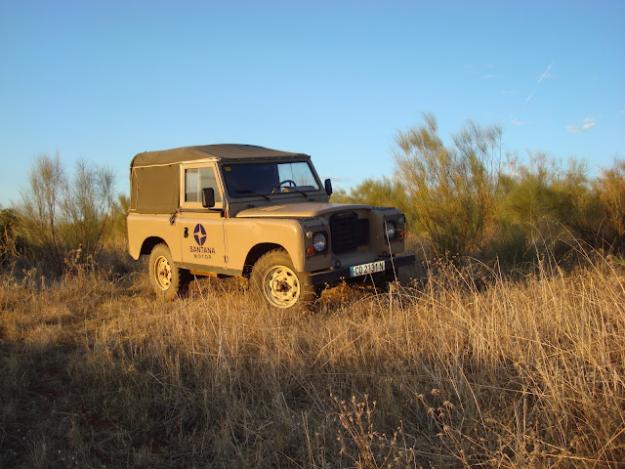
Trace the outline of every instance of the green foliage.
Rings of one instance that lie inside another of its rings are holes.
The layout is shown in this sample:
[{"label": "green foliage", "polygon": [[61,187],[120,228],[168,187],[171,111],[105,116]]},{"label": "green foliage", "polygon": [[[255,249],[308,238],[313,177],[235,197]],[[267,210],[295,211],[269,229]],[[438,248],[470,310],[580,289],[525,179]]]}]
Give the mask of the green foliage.
[{"label": "green foliage", "polygon": [[425,124],[398,135],[397,143],[400,150],[396,156],[396,180],[403,188],[409,201],[410,213],[417,223],[417,227],[429,237],[437,251],[442,254],[456,254],[474,250],[479,246],[494,213],[499,164],[495,160],[495,154],[499,148],[500,130],[496,127],[483,129],[471,123],[453,138],[453,147],[446,147],[438,135],[437,123],[433,116],[425,115]]},{"label": "green foliage", "polygon": [[[528,164],[510,163],[504,166],[501,157],[501,130],[497,127],[482,127],[470,122],[446,144],[439,135],[437,123],[433,116],[425,114],[423,124],[398,134],[394,176],[390,178],[367,179],[349,191],[337,190],[332,197],[333,202],[397,207],[406,214],[413,234],[438,255],[471,255],[513,263],[531,260],[543,249],[557,255],[579,244],[621,252],[625,252],[625,162],[619,161],[595,179],[589,179],[584,166],[573,159],[565,169],[544,154],[531,155]],[[42,156],[36,161],[29,175],[29,186],[22,194],[22,204],[16,209],[0,209],[0,263],[16,254],[23,246],[40,259],[61,267],[69,250],[79,250],[81,256],[95,256],[105,245],[124,246],[127,234],[126,217],[129,206],[128,195],[113,196],[113,175],[105,169],[79,162],[72,177],[68,178],[58,156]]]},{"label": "green foliage", "polygon": [[61,166],[59,154],[53,158],[43,155],[37,159],[29,174],[29,187],[22,194],[22,204],[19,210],[22,220],[22,233],[28,245],[41,247],[43,255],[54,263],[59,263],[62,259],[62,251],[58,225],[59,217],[59,205],[62,192],[66,185],[65,175]]},{"label": "green foliage", "polygon": [[616,244],[623,248],[625,243],[625,161],[617,161],[612,169],[606,170],[596,182],[596,191],[601,202],[605,210],[608,227],[608,232],[607,236],[611,241],[612,244]]},{"label": "green foliage", "polygon": [[340,190],[334,193],[332,197],[332,202],[337,203],[361,203],[379,206],[390,206],[399,207],[405,213],[409,214],[410,206],[406,192],[397,184],[391,179],[385,177],[378,180],[370,179],[365,180],[348,193]]},{"label": "green foliage", "polygon": [[441,255],[474,255],[512,263],[530,260],[543,250],[558,254],[579,245],[621,250],[625,249],[625,162],[618,162],[595,180],[590,180],[583,165],[573,159],[565,169],[544,154],[530,155],[529,164],[502,163],[500,154],[501,130],[496,127],[482,127],[469,123],[451,139],[452,145],[446,145],[439,135],[436,120],[430,115],[424,115],[424,124],[400,133],[397,138],[398,150],[395,156],[395,176],[391,179],[367,180],[349,192],[339,191],[333,200],[395,206],[408,215],[414,235],[429,243],[435,253]]},{"label": "green foliage", "polygon": [[15,210],[11,209],[0,209],[0,265],[3,264],[11,258],[16,255],[19,247],[18,233],[19,217]]},{"label": "green foliage", "polygon": [[601,213],[596,204],[597,200],[591,190],[584,167],[575,161],[571,161],[567,170],[562,170],[542,153],[531,158],[530,165],[512,165],[512,174],[502,175],[495,219],[494,234],[489,251],[501,255],[508,260],[519,260],[534,256],[536,252],[546,249],[551,251],[567,249],[579,241],[592,244],[596,239],[595,229],[598,225],[597,216]]},{"label": "green foliage", "polygon": [[95,168],[83,161],[78,161],[73,179],[70,184],[66,186],[61,203],[64,223],[62,233],[62,237],[66,245],[74,249],[80,248],[84,252],[88,254],[95,254],[101,248],[105,231],[110,227],[113,198],[112,194],[113,176],[111,172],[102,168]]},{"label": "green foliage", "polygon": [[53,158],[43,155],[36,161],[29,175],[29,187],[22,192],[22,202],[18,209],[20,221],[19,230],[29,248],[28,252],[53,270],[60,271],[69,252],[74,250],[73,257],[86,258],[98,254],[112,229],[113,195],[113,174],[108,170],[82,162],[78,162],[72,178],[68,179],[58,155]]},{"label": "green foliage", "polygon": [[112,244],[126,246],[127,230],[127,223],[126,219],[130,205],[130,197],[124,194],[119,194],[117,200],[113,202],[111,209],[112,214],[111,217],[112,221],[111,226],[111,233],[110,240]]}]

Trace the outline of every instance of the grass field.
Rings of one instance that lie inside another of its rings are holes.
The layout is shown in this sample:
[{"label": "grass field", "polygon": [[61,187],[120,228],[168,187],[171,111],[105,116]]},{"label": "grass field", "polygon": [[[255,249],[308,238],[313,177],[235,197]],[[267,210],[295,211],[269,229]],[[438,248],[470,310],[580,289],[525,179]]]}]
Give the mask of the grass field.
[{"label": "grass field", "polygon": [[625,270],[618,262],[600,258],[568,273],[546,268],[512,282],[493,274],[477,288],[474,279],[452,269],[438,273],[421,286],[379,295],[372,291],[338,289],[330,293],[312,313],[273,312],[257,302],[233,282],[210,279],[192,283],[190,297],[167,304],[154,301],[141,274],[130,274],[117,279],[103,273],[79,271],[53,282],[31,272],[19,280],[6,273],[0,282],[0,467],[357,467],[470,466],[525,467],[618,466],[625,458]]}]

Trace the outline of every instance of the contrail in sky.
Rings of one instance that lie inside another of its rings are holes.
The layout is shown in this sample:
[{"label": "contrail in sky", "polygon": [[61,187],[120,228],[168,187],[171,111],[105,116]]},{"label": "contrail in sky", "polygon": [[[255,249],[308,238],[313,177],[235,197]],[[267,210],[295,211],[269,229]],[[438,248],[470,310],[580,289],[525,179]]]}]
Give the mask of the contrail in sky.
[{"label": "contrail in sky", "polygon": [[531,101],[533,98],[538,88],[542,82],[548,79],[552,78],[551,69],[552,71],[552,63],[550,63],[538,78],[537,83],[537,84],[532,92],[527,96],[526,101],[527,102]]}]

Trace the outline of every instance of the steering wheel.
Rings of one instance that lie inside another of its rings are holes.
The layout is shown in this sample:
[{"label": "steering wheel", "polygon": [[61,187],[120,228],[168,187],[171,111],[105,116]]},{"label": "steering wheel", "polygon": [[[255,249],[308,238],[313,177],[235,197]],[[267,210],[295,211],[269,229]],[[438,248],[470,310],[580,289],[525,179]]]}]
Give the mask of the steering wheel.
[{"label": "steering wheel", "polygon": [[284,185],[286,184],[288,188],[289,187],[296,187],[297,185],[297,184],[294,180],[290,179],[286,179],[279,182],[278,188],[280,188]]}]

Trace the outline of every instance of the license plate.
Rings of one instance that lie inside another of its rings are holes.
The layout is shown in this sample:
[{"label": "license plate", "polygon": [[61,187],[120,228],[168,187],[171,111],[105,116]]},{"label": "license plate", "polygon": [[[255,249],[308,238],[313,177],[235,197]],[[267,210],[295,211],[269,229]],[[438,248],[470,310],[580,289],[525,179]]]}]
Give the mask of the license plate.
[{"label": "license plate", "polygon": [[383,261],[379,261],[358,265],[349,267],[350,277],[356,277],[370,274],[385,271],[385,261],[381,260]]}]

